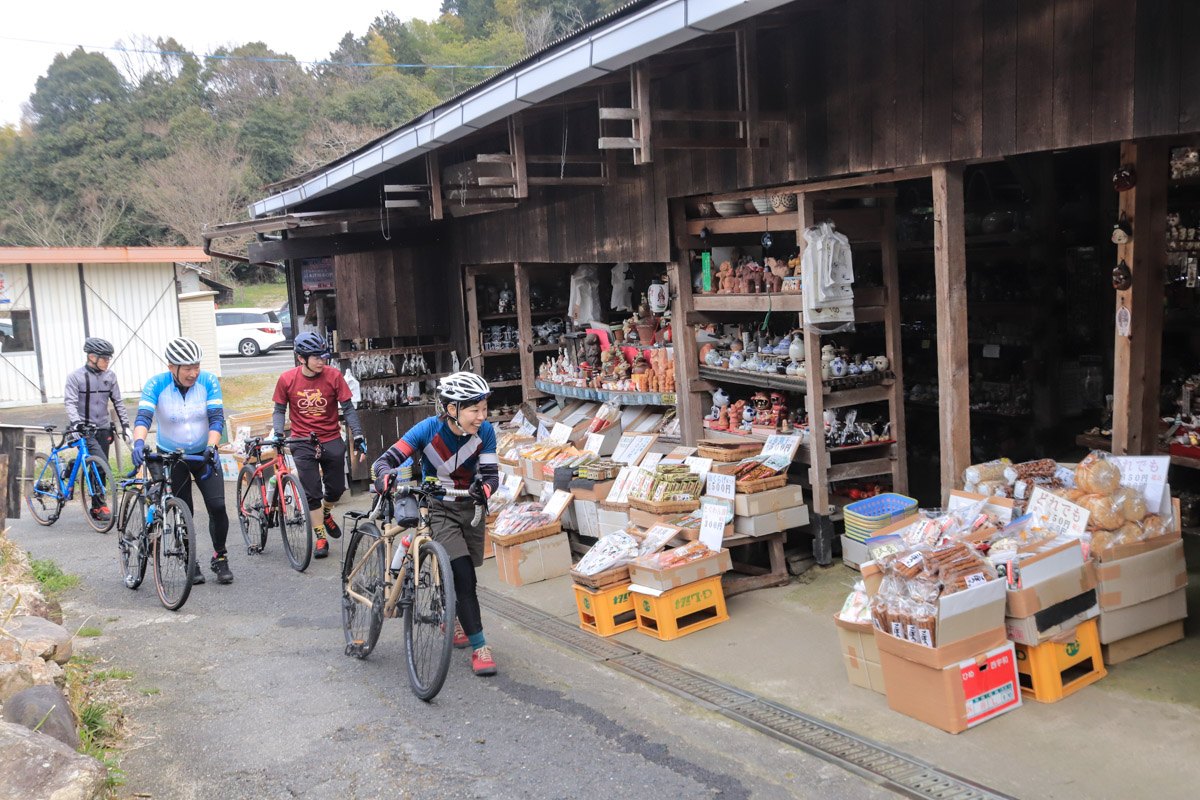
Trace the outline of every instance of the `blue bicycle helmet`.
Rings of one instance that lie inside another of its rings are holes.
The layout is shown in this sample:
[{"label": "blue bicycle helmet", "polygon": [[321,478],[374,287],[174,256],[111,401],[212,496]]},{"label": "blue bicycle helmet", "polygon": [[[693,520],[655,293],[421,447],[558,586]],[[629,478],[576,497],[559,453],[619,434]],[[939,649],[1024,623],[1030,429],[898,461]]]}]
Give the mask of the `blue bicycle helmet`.
[{"label": "blue bicycle helmet", "polygon": [[331,355],[330,349],[324,337],[315,332],[305,332],[296,337],[294,344],[294,353],[301,358],[313,356],[327,358]]}]

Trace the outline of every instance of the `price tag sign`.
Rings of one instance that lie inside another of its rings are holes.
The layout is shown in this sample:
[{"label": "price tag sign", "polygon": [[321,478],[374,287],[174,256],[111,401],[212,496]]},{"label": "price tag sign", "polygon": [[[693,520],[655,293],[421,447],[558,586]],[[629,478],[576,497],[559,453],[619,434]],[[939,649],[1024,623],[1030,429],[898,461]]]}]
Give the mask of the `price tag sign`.
[{"label": "price tag sign", "polygon": [[681,446],[673,449],[664,457],[663,461],[669,463],[683,463],[686,458],[694,454],[698,448]]},{"label": "price tag sign", "polygon": [[1050,529],[1058,534],[1078,538],[1085,532],[1090,513],[1087,509],[1053,494],[1038,485],[1031,495],[1026,513],[1033,515],[1035,525]]},{"label": "price tag sign", "polygon": [[713,463],[713,459],[694,456],[690,456],[684,459],[684,463],[688,467],[690,471],[698,475],[703,482],[711,470]]},{"label": "price tag sign", "polygon": [[901,546],[897,541],[890,541],[871,548],[870,553],[873,560],[877,560],[886,556],[900,552]]},{"label": "price tag sign", "polygon": [[514,416],[511,422],[513,427],[522,428],[524,425],[526,420],[523,411],[518,411]]},{"label": "price tag sign", "polygon": [[1158,513],[1162,507],[1165,494],[1167,475],[1170,464],[1170,456],[1116,456],[1111,458],[1120,469],[1122,474],[1121,486],[1133,488],[1141,492],[1145,498],[1147,509],[1150,513]]},{"label": "price tag sign", "polygon": [[712,551],[720,551],[724,535],[724,530],[726,522],[726,509],[718,504],[704,505],[699,536],[699,540],[705,544]]},{"label": "price tag sign", "polygon": [[706,494],[710,496],[717,497],[729,500],[734,500],[736,491],[736,479],[734,475],[729,475],[711,472],[707,475],[706,488]]},{"label": "price tag sign", "polygon": [[551,433],[550,429],[545,422],[539,419],[536,435],[537,441],[543,441],[548,439]]},{"label": "price tag sign", "polygon": [[654,469],[663,459],[663,453],[652,453],[654,452],[645,454],[639,465],[642,469]]},{"label": "price tag sign", "polygon": [[657,437],[650,435],[626,435],[621,437],[612,459],[618,463],[631,464],[638,464],[643,456],[653,443]]},{"label": "price tag sign", "polygon": [[551,443],[558,444],[566,444],[573,430],[571,426],[561,423],[555,423],[550,432],[548,439]]},{"label": "price tag sign", "polygon": [[572,497],[570,492],[562,490],[556,490],[547,503],[544,508],[544,512],[556,520],[565,510],[567,505],[571,501]]},{"label": "price tag sign", "polygon": [[790,462],[793,458],[800,444],[800,437],[795,435],[770,435],[762,451],[762,455],[778,455],[784,457]]},{"label": "price tag sign", "polygon": [[520,427],[519,432],[519,436],[522,438],[536,438],[538,433],[538,428],[533,425],[530,421],[525,420]]},{"label": "price tag sign", "polygon": [[600,455],[605,437],[602,433],[591,433],[586,436],[584,449]]}]

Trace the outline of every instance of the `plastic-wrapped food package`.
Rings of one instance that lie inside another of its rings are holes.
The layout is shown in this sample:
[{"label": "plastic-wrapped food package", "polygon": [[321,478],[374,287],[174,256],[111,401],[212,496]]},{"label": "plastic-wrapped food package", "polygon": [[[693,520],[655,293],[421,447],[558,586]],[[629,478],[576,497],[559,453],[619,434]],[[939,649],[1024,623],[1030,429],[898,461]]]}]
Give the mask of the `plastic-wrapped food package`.
[{"label": "plastic-wrapped food package", "polygon": [[622,530],[599,539],[581,559],[575,567],[576,571],[584,575],[594,575],[630,561],[637,555],[639,546],[636,539]]},{"label": "plastic-wrapped food package", "polygon": [[1013,463],[1005,457],[984,463],[970,466],[964,470],[964,483],[977,485],[984,482],[1003,481],[1005,468]]},{"label": "plastic-wrapped food package", "polygon": [[683,546],[652,555],[637,558],[637,563],[653,569],[664,569],[704,558],[713,552],[703,542],[695,541]]},{"label": "plastic-wrapped food package", "polygon": [[848,595],[838,616],[841,620],[852,623],[870,622],[870,599],[866,592],[863,580],[858,580]]},{"label": "plastic-wrapped food package", "polygon": [[1010,483],[1015,483],[1019,480],[1025,480],[1033,478],[1053,478],[1059,466],[1055,460],[1046,458],[1007,466],[1004,470],[1004,478]]},{"label": "plastic-wrapped food package", "polygon": [[1122,487],[1114,494],[1114,500],[1119,504],[1123,518],[1128,522],[1141,522],[1148,512],[1144,496],[1140,491],[1129,487]]},{"label": "plastic-wrapped food package", "polygon": [[1115,500],[1113,496],[1105,494],[1088,494],[1075,502],[1090,512],[1088,523],[1090,527],[1108,530],[1114,530],[1126,522],[1120,503]]},{"label": "plastic-wrapped food package", "polygon": [[678,534],[677,530],[663,526],[656,526],[648,530],[644,534],[637,553],[638,557],[651,555],[657,553],[672,539]]},{"label": "plastic-wrapped food package", "polygon": [[538,502],[525,502],[511,505],[505,508],[491,526],[490,531],[499,536],[505,536],[549,524],[554,520],[547,514],[543,513],[544,503]]},{"label": "plastic-wrapped food package", "polygon": [[1109,459],[1108,454],[1098,451],[1094,451],[1077,465],[1075,472],[1075,481],[1078,488],[1089,494],[1111,495],[1118,490],[1122,476],[1119,467]]}]

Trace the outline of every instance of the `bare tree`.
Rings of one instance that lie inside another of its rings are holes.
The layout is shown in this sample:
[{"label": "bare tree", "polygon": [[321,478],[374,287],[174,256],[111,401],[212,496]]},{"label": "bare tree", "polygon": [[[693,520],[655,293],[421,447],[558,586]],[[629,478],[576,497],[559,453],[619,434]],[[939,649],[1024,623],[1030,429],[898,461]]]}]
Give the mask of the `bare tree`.
[{"label": "bare tree", "polygon": [[382,131],[370,127],[357,125],[353,123],[319,119],[305,134],[294,156],[293,166],[288,173],[288,177],[295,177],[306,173],[357,149],[380,135]]},{"label": "bare tree", "polygon": [[92,190],[81,195],[77,203],[69,207],[62,200],[52,206],[43,201],[18,199],[8,202],[0,212],[0,242],[21,246],[59,247],[72,246],[93,247],[107,245],[113,232],[125,216],[128,206],[127,200],[123,197]]},{"label": "bare tree", "polygon": [[524,40],[526,53],[538,52],[556,39],[559,34],[559,28],[555,20],[554,13],[551,8],[547,7],[533,13],[521,12],[513,20],[516,31]]}]

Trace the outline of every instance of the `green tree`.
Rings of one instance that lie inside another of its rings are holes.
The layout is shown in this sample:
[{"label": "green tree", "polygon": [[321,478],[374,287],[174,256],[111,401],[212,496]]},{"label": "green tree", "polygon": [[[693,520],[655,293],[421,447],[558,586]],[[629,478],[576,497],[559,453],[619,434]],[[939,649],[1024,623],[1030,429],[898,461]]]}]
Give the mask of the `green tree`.
[{"label": "green tree", "polygon": [[261,103],[246,116],[240,127],[237,139],[238,149],[246,154],[259,185],[278,181],[285,177],[293,161],[293,151],[302,139],[307,123],[305,115],[296,107],[279,98],[275,98]]},{"label": "green tree", "polygon": [[437,105],[440,101],[437,94],[417,78],[393,70],[374,77],[363,86],[331,94],[325,98],[321,106],[320,116],[328,120],[369,126],[382,131],[396,127]]},{"label": "green tree", "polygon": [[89,53],[78,47],[67,56],[56,55],[46,75],[38,78],[29,105],[35,117],[38,130],[55,130],[72,123],[92,123],[105,107],[123,103],[128,95],[121,77],[113,63],[100,53]]}]

